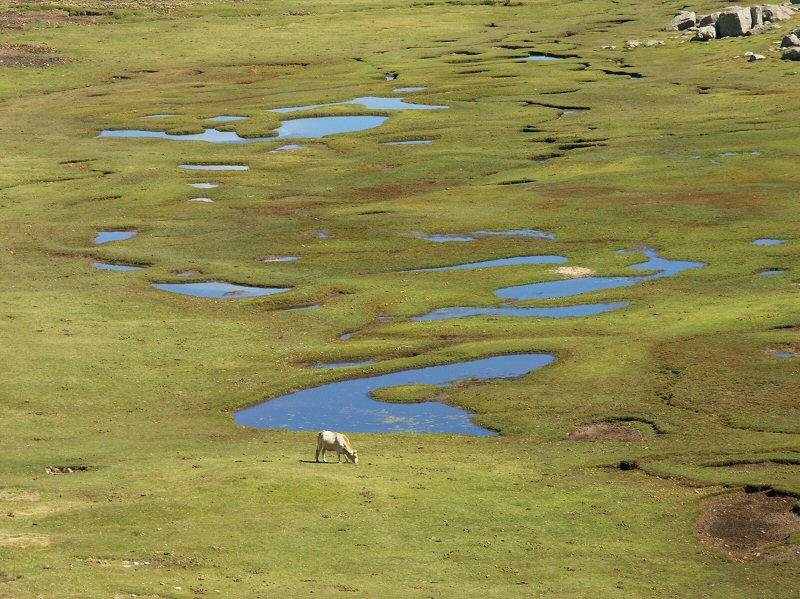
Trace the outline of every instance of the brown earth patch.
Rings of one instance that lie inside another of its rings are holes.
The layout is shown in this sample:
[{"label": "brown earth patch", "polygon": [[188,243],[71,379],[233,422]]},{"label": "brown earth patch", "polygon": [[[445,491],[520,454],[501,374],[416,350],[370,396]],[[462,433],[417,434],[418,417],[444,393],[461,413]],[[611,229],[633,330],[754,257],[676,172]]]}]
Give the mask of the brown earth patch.
[{"label": "brown earth patch", "polygon": [[49,46],[41,46],[26,44],[4,44],[0,46],[0,67],[46,67],[69,62],[70,59],[63,57],[53,55],[59,51]]},{"label": "brown earth patch", "polygon": [[695,527],[696,534],[702,543],[728,554],[733,560],[742,562],[761,557],[768,559],[788,559],[800,557],[800,543],[790,541],[791,534],[800,532],[800,516],[797,512],[797,498],[769,492],[748,493],[736,492],[713,497],[703,502],[703,512]]},{"label": "brown earth patch", "polygon": [[578,425],[571,431],[567,435],[567,439],[573,441],[604,441],[635,442],[647,440],[648,436],[629,422],[625,421],[611,421],[609,422],[592,422]]}]

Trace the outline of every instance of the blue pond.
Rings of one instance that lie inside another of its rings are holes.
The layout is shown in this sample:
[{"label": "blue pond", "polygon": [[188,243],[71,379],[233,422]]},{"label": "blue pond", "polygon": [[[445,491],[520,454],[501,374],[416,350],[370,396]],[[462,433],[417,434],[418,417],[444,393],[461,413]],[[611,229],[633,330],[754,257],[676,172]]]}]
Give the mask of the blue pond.
[{"label": "blue pond", "polygon": [[128,271],[141,270],[143,267],[131,266],[127,265],[113,264],[101,262],[93,262],[93,266],[99,269],[105,270],[120,271]]},{"label": "blue pond", "polygon": [[316,305],[312,305],[288,309],[288,311],[303,311],[314,310],[319,308],[322,306],[319,304],[314,304]]},{"label": "blue pond", "polygon": [[758,151],[743,152],[730,151],[719,154],[720,157],[725,158],[740,155],[751,155],[758,156],[762,155],[762,152]]},{"label": "blue pond", "polygon": [[96,137],[101,138],[119,137],[117,138],[153,138],[177,141],[202,141],[214,143],[229,144],[243,144],[260,142],[275,141],[275,137],[265,137],[243,138],[233,131],[221,131],[213,128],[206,129],[200,134],[182,134],[176,135],[158,131],[136,130],[104,130]]},{"label": "blue pond", "polygon": [[274,257],[266,258],[261,261],[265,262],[288,262],[297,260],[300,258],[297,256],[284,256],[282,257]]},{"label": "blue pond", "polygon": [[213,298],[221,298],[225,299],[244,298],[271,295],[289,291],[291,288],[263,288],[237,285],[229,283],[213,281],[211,282],[166,284],[153,284],[153,286],[159,289],[175,293],[186,295]]},{"label": "blue pond", "polygon": [[92,243],[96,244],[101,244],[113,241],[120,241],[129,239],[137,235],[138,231],[100,231]]},{"label": "blue pond", "polygon": [[140,117],[140,118],[147,119],[162,118],[179,117],[183,115],[175,114],[155,114],[153,115],[148,115]]},{"label": "blue pond", "polygon": [[210,165],[212,164],[204,165],[200,164],[200,165],[183,164],[178,166],[182,169],[191,170],[225,171],[244,171],[249,170],[249,166],[245,165]]},{"label": "blue pond", "polygon": [[309,368],[337,368],[358,366],[362,366],[372,364],[376,362],[376,360],[368,360],[364,361],[341,362],[337,363],[322,363],[309,366]]},{"label": "blue pond", "polygon": [[448,106],[438,105],[417,104],[404,102],[402,98],[360,97],[349,101],[323,104],[298,106],[273,109],[269,112],[284,113],[289,113],[299,111],[304,111],[327,107],[345,105],[362,105],[370,110],[419,110],[442,109],[450,108]]},{"label": "blue pond", "polygon": [[659,271],[653,274],[633,277],[589,277],[543,282],[504,288],[495,290],[494,294],[509,301],[504,306],[487,308],[455,307],[441,308],[424,315],[413,317],[412,320],[439,320],[451,318],[460,318],[478,315],[493,316],[541,317],[558,318],[594,315],[628,306],[628,302],[573,305],[560,307],[526,308],[515,307],[507,305],[528,300],[540,300],[574,296],[595,291],[631,286],[643,281],[671,276],[687,270],[706,266],[701,262],[676,261],[658,258],[654,250],[647,249],[642,251],[650,260],[632,265],[631,269]]},{"label": "blue pond", "polygon": [[426,240],[440,243],[451,242],[468,242],[477,240],[473,237],[464,236],[452,235],[433,235],[429,236],[421,236],[418,238]]},{"label": "blue pond", "polygon": [[758,239],[753,242],[754,245],[761,246],[770,246],[779,245],[787,242],[789,240],[771,239],[766,238],[764,239]]},{"label": "blue pond", "polygon": [[433,143],[434,140],[409,140],[407,141],[387,142],[383,142],[382,145],[387,145],[391,146],[398,145],[413,145],[428,144]]},{"label": "blue pond", "polygon": [[397,88],[392,91],[394,92],[412,92],[423,91],[429,89],[426,87],[400,87],[402,88]]},{"label": "blue pond", "polygon": [[546,307],[540,308],[530,307],[516,308],[510,307],[482,308],[456,307],[436,309],[429,313],[421,316],[412,317],[412,320],[419,321],[443,320],[476,316],[498,316],[521,317],[554,318],[589,316],[620,309],[628,306],[631,302],[615,302],[611,303],[586,304],[558,307]]},{"label": "blue pond", "polygon": [[770,269],[772,270],[767,270],[756,273],[759,275],[767,275],[765,276],[780,274],[786,272],[785,270],[781,269]]},{"label": "blue pond", "polygon": [[[556,239],[556,234],[540,230],[524,229],[518,229],[516,230],[493,231],[485,230],[474,231],[471,235],[488,236],[509,236],[530,237],[550,239]],[[419,238],[431,241],[440,242],[458,241],[463,242],[475,241],[478,238],[470,236],[451,234],[444,234],[442,235],[420,236]]]},{"label": "blue pond", "polygon": [[216,122],[233,122],[245,120],[249,120],[249,117],[241,116],[236,116],[222,115],[220,116],[212,117],[205,120]]},{"label": "blue pond", "polygon": [[531,237],[551,239],[556,239],[556,234],[538,230],[521,229],[517,230],[495,231],[480,230],[473,233],[477,235],[496,236],[512,236]]},{"label": "blue pond", "polygon": [[235,414],[236,423],[244,426],[309,431],[327,429],[350,432],[454,433],[492,437],[495,433],[470,422],[474,415],[461,409],[435,402],[408,404],[381,403],[370,398],[370,394],[379,389],[403,385],[423,384],[448,385],[458,381],[473,379],[509,379],[523,376],[554,361],[555,357],[548,354],[518,354],[492,357],[452,364],[422,368],[331,383],[281,396]]},{"label": "blue pond", "polygon": [[223,144],[245,144],[265,142],[270,142],[283,139],[304,139],[319,138],[335,134],[359,131],[374,128],[383,124],[389,118],[381,116],[334,116],[286,120],[281,125],[277,130],[277,136],[243,138],[233,131],[222,131],[213,128],[205,129],[203,133],[175,135],[157,131],[135,130],[104,130],[96,137],[101,138],[117,137],[126,138],[152,138],[179,141],[200,141]]},{"label": "blue pond", "polygon": [[564,60],[566,57],[555,56],[544,54],[538,53],[534,53],[527,57],[523,57],[515,58],[516,61],[549,61]]},{"label": "blue pond", "polygon": [[360,131],[377,127],[383,124],[389,118],[381,116],[334,116],[330,117],[302,118],[283,121],[277,132],[279,137],[270,139],[314,139],[336,134]]},{"label": "blue pond", "polygon": [[212,203],[214,202],[214,200],[210,198],[206,197],[195,197],[197,198],[192,198],[187,201],[191,202]]},{"label": "blue pond", "polygon": [[660,272],[649,275],[634,277],[591,277],[551,281],[511,287],[496,290],[495,294],[502,298],[519,301],[548,299],[574,296],[595,291],[631,286],[643,281],[675,275],[686,270],[703,267],[705,263],[699,262],[677,261],[658,258],[654,250],[647,249],[641,252],[650,259],[645,262],[632,265],[628,268],[639,270],[655,270]]},{"label": "blue pond", "polygon": [[293,144],[288,144],[279,147],[273,150],[270,151],[273,152],[279,152],[296,149],[301,149],[307,146],[302,145],[294,144]]},{"label": "blue pond", "polygon": [[569,262],[566,257],[554,255],[542,255],[538,256],[523,256],[506,258],[441,267],[417,269],[400,271],[413,273],[418,272],[425,272],[455,270],[467,270],[492,267],[514,265],[537,264],[559,264]]},{"label": "blue pond", "polygon": [[188,185],[194,188],[201,189],[210,189],[218,187],[220,185],[213,183],[189,183]]}]

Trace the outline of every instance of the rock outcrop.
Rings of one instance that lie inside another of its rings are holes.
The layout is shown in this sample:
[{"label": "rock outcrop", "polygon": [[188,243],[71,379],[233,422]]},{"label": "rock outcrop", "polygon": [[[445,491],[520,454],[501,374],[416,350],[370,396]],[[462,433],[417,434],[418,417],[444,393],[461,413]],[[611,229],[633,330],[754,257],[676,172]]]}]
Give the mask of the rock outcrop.
[{"label": "rock outcrop", "polygon": [[710,26],[708,25],[714,26],[716,23],[721,13],[722,12],[714,12],[710,14],[702,17],[698,22],[698,26],[701,27]]},{"label": "rock outcrop", "polygon": [[749,8],[731,7],[720,15],[716,23],[717,37],[734,37],[741,36],[751,29],[752,25],[751,13]]},{"label": "rock outcrop", "polygon": [[796,61],[800,61],[800,47],[794,47],[785,51],[783,55],[782,54],[782,59]]},{"label": "rock outcrop", "polygon": [[712,25],[701,27],[697,30],[696,36],[692,39],[695,41],[708,41],[716,38],[716,28]]},{"label": "rock outcrop", "polygon": [[706,41],[717,38],[747,36],[761,34],[780,27],[776,22],[788,19],[795,15],[798,9],[787,3],[780,5],[775,4],[757,5],[747,7],[731,6],[722,11],[700,16],[691,11],[683,11],[677,14],[666,27],[667,30],[678,31],[692,30],[697,32],[692,40],[699,41]]},{"label": "rock outcrop", "polygon": [[666,26],[666,30],[684,30],[696,26],[697,22],[696,12],[685,11],[677,14],[670,23]]},{"label": "rock outcrop", "polygon": [[799,37],[796,31],[787,35],[782,39],[781,44],[781,48],[787,48],[800,46],[800,35]]}]

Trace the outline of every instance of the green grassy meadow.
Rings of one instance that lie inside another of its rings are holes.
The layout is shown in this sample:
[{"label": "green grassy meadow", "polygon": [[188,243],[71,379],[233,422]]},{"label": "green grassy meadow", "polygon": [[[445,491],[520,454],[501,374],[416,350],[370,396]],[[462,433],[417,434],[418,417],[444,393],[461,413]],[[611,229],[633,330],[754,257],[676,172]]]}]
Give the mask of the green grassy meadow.
[{"label": "green grassy meadow", "polygon": [[[749,487],[800,497],[800,357],[776,358],[776,352],[800,353],[800,222],[798,65],[767,51],[781,32],[698,44],[664,28],[681,3],[397,0],[97,2],[0,3],[0,45],[48,46],[68,62],[36,67],[0,66],[0,419],[0,598],[545,597],[633,597],[788,598],[800,595],[800,559],[773,558],[782,547],[744,564],[699,541],[694,531],[705,499]],[[285,393],[347,378],[524,351],[553,353],[557,361],[520,379],[459,384],[445,391],[414,385],[380,392],[388,403],[438,398],[476,413],[476,423],[501,433],[496,438],[437,434],[348,434],[360,457],[359,465],[313,464],[316,433],[240,428],[231,413]],[[446,306],[497,306],[496,288],[563,278],[548,264],[420,273],[398,271],[537,254],[558,254],[603,276],[629,276],[642,255],[615,250],[654,247],[663,258],[706,262],[708,266],[636,285],[522,306],[631,301],[627,308],[594,316],[558,319],[487,317],[421,322],[409,318]],[[145,129],[188,135],[212,126],[247,137],[270,136],[281,122],[273,108],[345,101],[364,96],[403,97],[409,102],[450,106],[445,110],[374,111],[350,104],[281,116],[390,115],[382,127],[313,140],[303,149],[271,153],[292,139],[235,145],[153,139],[95,138],[103,129]],[[215,299],[169,294],[150,285],[191,280],[293,288],[289,293],[246,299]],[[648,434],[644,442],[570,441],[565,436],[580,423],[629,420]],[[551,230],[558,239],[484,235],[470,243],[432,243],[419,236],[510,229]],[[97,231],[137,230],[131,240],[93,245]],[[308,369],[310,363],[383,359],[355,369]],[[183,164],[248,164],[248,171],[188,171]],[[130,273],[98,270],[92,260],[144,266]],[[514,61],[532,51],[571,56],[561,61]],[[665,46],[623,49],[629,39],[664,40]],[[204,118],[238,114],[250,120],[210,125]],[[48,467],[89,466],[86,471],[52,475]],[[752,65],[740,57],[749,49],[769,57]],[[707,1],[691,8],[704,14],[725,5]],[[752,245],[759,237],[789,240],[777,246]],[[413,139],[434,139],[427,145],[381,145]],[[204,180],[221,184],[210,191],[186,186]],[[425,92],[392,93],[405,86],[426,86]],[[263,262],[276,256],[301,256],[294,262]],[[141,120],[159,112],[180,116]],[[782,549],[800,543],[795,532]]]}]

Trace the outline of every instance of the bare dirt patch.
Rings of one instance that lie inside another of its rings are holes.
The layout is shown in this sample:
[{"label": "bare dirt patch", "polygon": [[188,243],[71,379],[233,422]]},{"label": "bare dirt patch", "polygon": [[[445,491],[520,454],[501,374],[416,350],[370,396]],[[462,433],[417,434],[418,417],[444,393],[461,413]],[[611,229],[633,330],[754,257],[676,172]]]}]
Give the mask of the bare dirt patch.
[{"label": "bare dirt patch", "polygon": [[28,24],[41,24],[54,26],[73,25],[90,25],[97,22],[98,15],[70,15],[69,11],[59,10],[40,10],[36,11],[10,11],[0,13],[0,29],[8,29],[23,30]]},{"label": "bare dirt patch", "polygon": [[568,433],[566,439],[574,441],[602,441],[635,442],[644,441],[649,438],[643,431],[635,427],[631,422],[625,421],[608,421],[606,422],[593,422],[577,425],[573,430]]},{"label": "bare dirt patch", "polygon": [[23,534],[0,533],[0,546],[13,546],[38,545],[45,546],[50,544],[50,539],[42,535],[30,534],[23,533]]},{"label": "bare dirt patch", "polygon": [[74,466],[51,466],[46,469],[47,474],[55,475],[60,474],[69,474],[77,472],[83,472],[92,469],[88,466],[84,465],[76,465]]},{"label": "bare dirt patch", "polygon": [[585,267],[573,266],[564,266],[552,269],[551,272],[573,278],[580,278],[592,276],[595,274],[594,270]]},{"label": "bare dirt patch", "polygon": [[800,557],[800,543],[790,541],[791,535],[800,532],[800,516],[797,512],[797,498],[769,492],[748,493],[737,492],[712,497],[703,503],[703,512],[695,528],[696,534],[702,543],[724,552],[736,561],[746,561],[761,557],[768,559],[788,559]]},{"label": "bare dirt patch", "polygon": [[40,500],[40,493],[33,491],[17,491],[7,489],[3,490],[0,490],[0,501],[22,501],[35,502]]},{"label": "bare dirt patch", "polygon": [[59,64],[64,64],[70,61],[68,58],[55,55],[59,51],[54,48],[47,46],[24,44],[2,44],[0,47],[0,67],[34,67],[36,68],[47,67]]}]

